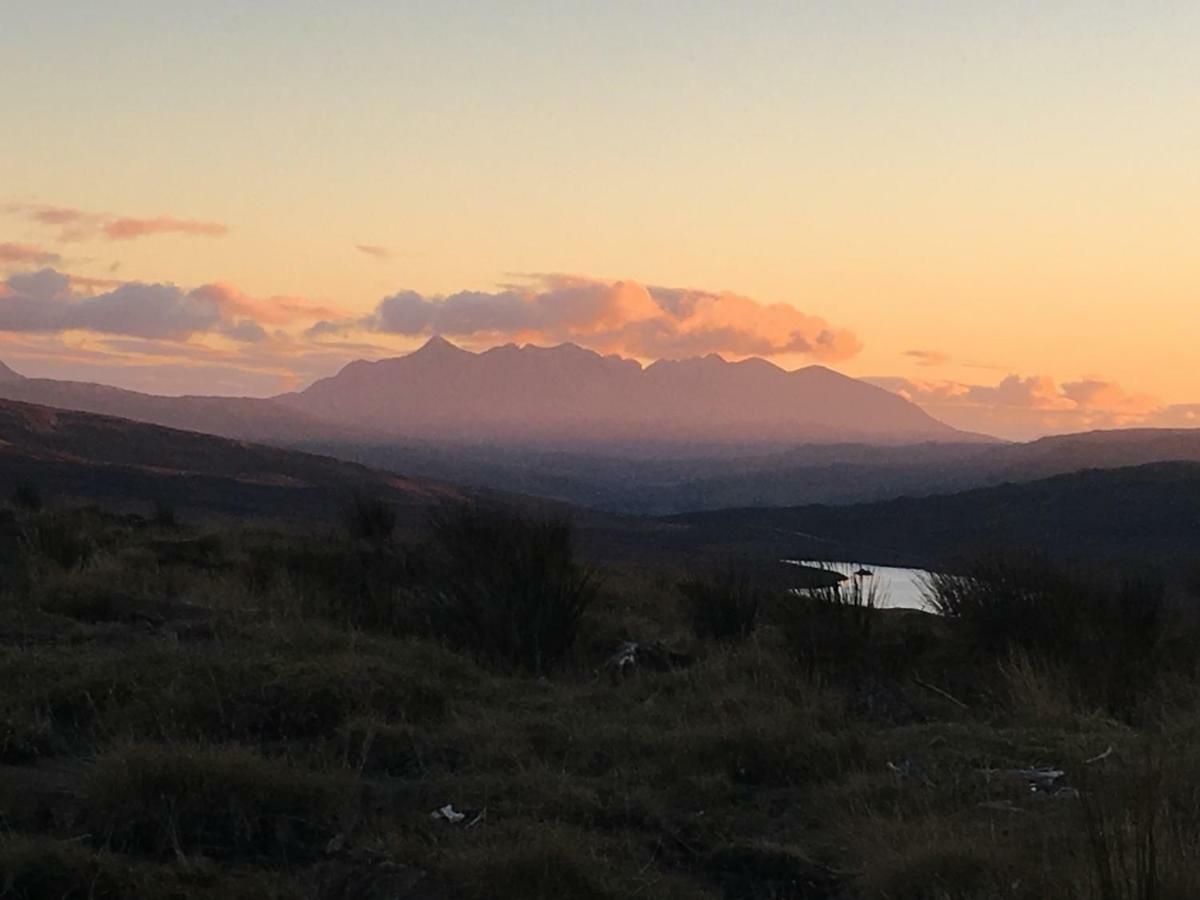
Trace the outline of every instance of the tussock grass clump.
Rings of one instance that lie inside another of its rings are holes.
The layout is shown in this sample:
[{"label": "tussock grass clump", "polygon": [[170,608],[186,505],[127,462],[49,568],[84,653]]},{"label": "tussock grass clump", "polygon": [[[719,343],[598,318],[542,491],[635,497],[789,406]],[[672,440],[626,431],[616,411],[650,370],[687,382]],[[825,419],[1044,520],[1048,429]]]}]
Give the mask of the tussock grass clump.
[{"label": "tussock grass clump", "polygon": [[36,514],[23,524],[22,540],[27,553],[36,559],[45,561],[65,570],[78,569],[90,561],[96,552],[96,543],[90,532],[89,523],[80,516],[65,512],[51,511]]},{"label": "tussock grass clump", "polygon": [[43,499],[41,491],[34,483],[27,481],[21,481],[14,489],[10,498],[12,505],[16,508],[32,512],[40,511],[43,506]]},{"label": "tussock grass clump", "polygon": [[78,897],[99,900],[115,900],[128,895],[129,868],[109,854],[97,854],[76,842],[8,835],[0,838],[0,896],[17,900]]},{"label": "tussock grass clump", "polygon": [[1139,758],[1126,761],[1120,768],[1088,775],[1083,781],[1080,804],[1089,851],[1091,896],[1104,900],[1184,900],[1200,896],[1200,763],[1190,748],[1161,745],[1145,750]]},{"label": "tussock grass clump", "polygon": [[479,843],[453,854],[446,862],[445,869],[464,897],[473,900],[559,900],[567,897],[580,900],[616,900],[627,895],[618,888],[609,869],[585,835],[574,829],[547,823],[534,830],[494,835],[492,840]]},{"label": "tussock grass clump", "polygon": [[154,525],[163,529],[173,529],[179,527],[179,519],[176,507],[168,501],[160,498],[154,500],[151,521]]},{"label": "tussock grass clump", "polygon": [[132,745],[101,756],[85,787],[85,807],[93,827],[105,845],[119,852],[161,858],[194,855],[226,859],[266,857],[280,861],[312,860],[332,837],[351,824],[360,804],[361,789],[351,776],[304,772],[278,760],[269,760],[237,745],[174,746]]},{"label": "tussock grass clump", "polygon": [[435,634],[488,660],[539,674],[558,667],[574,644],[585,613],[598,594],[596,573],[575,559],[572,527],[567,521],[537,518],[517,511],[478,505],[454,505],[443,508],[432,517],[430,527],[430,571],[421,593],[430,604],[429,614]]},{"label": "tussock grass clump", "polygon": [[398,524],[398,515],[393,505],[382,499],[359,492],[353,495],[343,511],[343,520],[348,534],[354,539],[380,544],[390,541],[394,535]]},{"label": "tussock grass clump", "polygon": [[874,581],[863,577],[851,575],[838,583],[799,590],[783,604],[779,614],[781,627],[794,654],[811,667],[858,672],[865,664],[872,664],[873,633],[878,611],[885,599]]},{"label": "tussock grass clump", "polygon": [[725,565],[716,567],[705,573],[694,574],[677,585],[686,611],[696,637],[727,641],[743,638],[753,631],[768,593],[755,577],[749,566],[736,560],[730,560]]},{"label": "tussock grass clump", "polygon": [[1163,653],[1167,623],[1166,584],[1156,573],[1134,571],[1109,579],[1082,574],[1055,564],[1042,555],[992,555],[979,558],[955,572],[930,576],[927,597],[932,608],[964,627],[979,651],[1002,658],[1018,650],[1033,659],[1052,660],[1056,668],[1074,681],[1085,699],[1119,714],[1135,714],[1139,705],[1150,696],[1171,669],[1186,662],[1178,653]]}]

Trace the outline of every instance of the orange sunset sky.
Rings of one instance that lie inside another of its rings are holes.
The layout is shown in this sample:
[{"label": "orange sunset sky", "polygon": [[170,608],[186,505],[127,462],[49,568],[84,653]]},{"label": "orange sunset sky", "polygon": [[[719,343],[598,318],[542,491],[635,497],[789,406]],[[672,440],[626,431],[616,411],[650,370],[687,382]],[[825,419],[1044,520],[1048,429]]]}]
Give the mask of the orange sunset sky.
[{"label": "orange sunset sky", "polygon": [[766,356],[788,369],[817,362],[903,393],[950,424],[1012,437],[1121,425],[1200,426],[1200,5],[1192,3],[676,3],[157,2],[45,2],[0,8],[7,122],[0,132],[0,359],[24,375],[92,380],[156,392],[268,395],[302,386],[353,359],[406,352],[437,332],[466,347],[567,341],[644,360],[705,354]]}]

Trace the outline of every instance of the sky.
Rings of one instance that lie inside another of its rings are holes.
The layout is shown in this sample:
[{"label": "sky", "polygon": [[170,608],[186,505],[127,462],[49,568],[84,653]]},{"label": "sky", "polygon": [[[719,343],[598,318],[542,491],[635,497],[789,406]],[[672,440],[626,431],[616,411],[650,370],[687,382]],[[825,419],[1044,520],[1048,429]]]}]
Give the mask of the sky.
[{"label": "sky", "polygon": [[0,359],[25,375],[80,378],[164,393],[270,394],[299,387],[353,359],[404,353],[436,331],[465,346],[568,341],[645,360],[716,352],[731,359],[760,354],[790,369],[818,362],[902,393],[952,424],[1013,437],[1093,427],[1200,424],[1200,252],[1200,6],[1194,3],[1036,2],[574,2],[176,1],[38,2],[0,5],[6,124],[0,131]]}]

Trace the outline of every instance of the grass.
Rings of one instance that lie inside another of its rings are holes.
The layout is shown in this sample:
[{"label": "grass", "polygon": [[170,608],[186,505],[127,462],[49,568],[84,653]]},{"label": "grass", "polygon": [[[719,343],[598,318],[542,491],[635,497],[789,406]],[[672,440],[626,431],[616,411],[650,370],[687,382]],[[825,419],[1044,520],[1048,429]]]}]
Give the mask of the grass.
[{"label": "grass", "polygon": [[694,633],[697,637],[725,641],[744,638],[754,629],[761,609],[769,593],[756,580],[753,570],[746,564],[731,560],[707,573],[691,575],[678,585]]},{"label": "grass", "polygon": [[[4,552],[28,577],[5,581],[0,612],[0,897],[548,897],[781,898],[1164,900],[1197,896],[1200,778],[1193,747],[1200,732],[1200,680],[1189,663],[1189,615],[1170,587],[1144,575],[1093,580],[1055,571],[1042,580],[980,564],[944,584],[945,616],[884,608],[862,584],[789,596],[722,569],[699,578],[620,565],[597,573],[574,549],[570,525],[491,508],[444,509],[413,544],[337,530],[305,535],[54,508],[16,510]],[[606,658],[628,639],[678,649],[674,665],[613,681],[603,675]],[[1061,767],[1066,787],[1052,793],[1031,790],[1023,768]],[[1058,604],[1035,623],[1073,623],[1070,635],[1042,633],[1021,615]],[[468,816],[457,825],[430,817],[447,803]]]}]

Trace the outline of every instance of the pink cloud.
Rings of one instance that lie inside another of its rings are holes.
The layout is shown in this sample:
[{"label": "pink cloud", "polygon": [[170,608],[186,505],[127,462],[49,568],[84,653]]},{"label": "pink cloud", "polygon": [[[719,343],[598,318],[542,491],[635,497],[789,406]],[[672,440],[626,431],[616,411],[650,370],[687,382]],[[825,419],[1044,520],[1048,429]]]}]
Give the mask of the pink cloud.
[{"label": "pink cloud", "polygon": [[342,314],[336,308],[312,302],[304,298],[283,296],[274,296],[266,298],[255,298],[245,294],[234,286],[221,281],[196,288],[192,293],[212,300],[228,314],[251,318],[262,324],[286,325],[302,321],[310,322],[336,317]]},{"label": "pink cloud", "polygon": [[224,237],[230,229],[223,223],[179,218],[171,215],[163,215],[147,218],[92,212],[72,207],[31,204],[14,204],[5,209],[9,213],[23,216],[35,224],[58,229],[57,240],[64,242],[74,242],[97,238],[104,238],[111,241],[126,241],[152,235],[175,234],[189,236]]},{"label": "pink cloud", "polygon": [[388,248],[379,245],[358,244],[354,245],[359,252],[377,259],[387,259],[391,258],[392,254]]},{"label": "pink cloud", "polygon": [[48,265],[60,261],[61,257],[57,254],[36,245],[19,243],[0,243],[0,263]]},{"label": "pink cloud", "polygon": [[933,366],[944,365],[950,361],[950,355],[937,351],[918,349],[912,349],[904,351],[904,355],[914,359],[919,366]]},{"label": "pink cloud", "polygon": [[928,381],[893,377],[867,379],[920,405],[934,416],[960,428],[1020,439],[1052,433],[1133,426],[1160,427],[1200,427],[1200,406],[1165,406],[1149,395],[1128,392],[1118,384],[1098,377],[1090,377],[1059,384],[1046,375],[1022,376],[1012,374],[993,385],[966,384],[952,381]]},{"label": "pink cloud", "polygon": [[12,333],[47,334],[80,331],[161,341],[185,342],[197,336],[210,335],[243,344],[263,343],[273,339],[263,325],[284,326],[337,314],[337,310],[294,297],[251,298],[228,284],[210,284],[189,291],[170,284],[156,284],[72,276],[48,268],[37,272],[13,274],[0,283],[0,331]]},{"label": "pink cloud", "polygon": [[647,286],[633,281],[606,281],[578,276],[548,275],[532,277],[528,284],[507,286],[495,291],[464,291],[442,296],[427,296],[406,290],[381,300],[374,313],[362,319],[318,322],[310,331],[313,336],[342,333],[356,329],[409,336],[443,334],[485,345],[514,341],[545,343],[574,342],[602,352],[613,352],[646,359],[671,358],[719,353],[733,357],[803,355],[826,361],[844,359],[857,353],[861,346],[855,335],[784,303],[767,303],[729,292]]},{"label": "pink cloud", "polygon": [[228,227],[221,223],[178,219],[171,216],[160,216],[148,219],[128,218],[117,218],[105,223],[102,228],[103,233],[111,240],[129,240],[156,234],[177,234],[210,237],[222,237],[228,233]]}]

